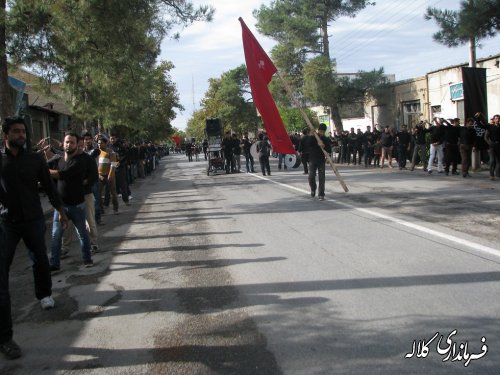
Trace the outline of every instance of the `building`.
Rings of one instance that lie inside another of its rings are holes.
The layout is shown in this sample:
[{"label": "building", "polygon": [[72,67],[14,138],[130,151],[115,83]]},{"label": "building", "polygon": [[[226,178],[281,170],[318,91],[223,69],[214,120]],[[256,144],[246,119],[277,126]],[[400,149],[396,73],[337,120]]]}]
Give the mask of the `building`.
[{"label": "building", "polygon": [[55,93],[50,95],[46,94],[41,86],[39,77],[22,69],[18,69],[9,73],[9,81],[11,81],[11,87],[17,92],[15,101],[16,105],[15,112],[20,115],[24,116],[28,123],[29,138],[31,145],[35,145],[43,138],[49,137],[56,140],[63,140],[64,134],[68,129],[71,122],[71,113],[69,108],[60,97],[60,91],[57,86],[53,88]]},{"label": "building", "polygon": [[[469,65],[465,63],[458,65],[447,67],[428,73],[424,76],[408,80],[395,82],[385,97],[368,103],[365,108],[365,112],[370,116],[371,124],[379,124],[388,125],[399,129],[401,125],[413,126],[421,120],[431,121],[434,117],[453,118],[460,118],[462,123],[465,122],[463,89],[461,68]],[[477,67],[486,69],[487,97],[488,113],[484,115],[489,119],[495,114],[500,113],[500,54],[477,60]]]}]

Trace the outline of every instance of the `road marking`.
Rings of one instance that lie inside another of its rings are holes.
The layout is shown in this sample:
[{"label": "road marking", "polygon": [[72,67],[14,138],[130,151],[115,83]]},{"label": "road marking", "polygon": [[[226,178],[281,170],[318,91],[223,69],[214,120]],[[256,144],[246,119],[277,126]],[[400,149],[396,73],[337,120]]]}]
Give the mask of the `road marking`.
[{"label": "road marking", "polygon": [[[416,224],[381,213],[368,209],[357,207],[348,203],[342,202],[335,199],[326,199],[326,201],[332,202],[345,207],[351,209],[395,223],[436,237],[468,247],[481,252],[500,257],[500,250],[479,244],[475,242],[463,239],[447,234]],[[251,174],[256,177],[286,188],[309,195],[310,191],[273,180],[263,176]]]}]

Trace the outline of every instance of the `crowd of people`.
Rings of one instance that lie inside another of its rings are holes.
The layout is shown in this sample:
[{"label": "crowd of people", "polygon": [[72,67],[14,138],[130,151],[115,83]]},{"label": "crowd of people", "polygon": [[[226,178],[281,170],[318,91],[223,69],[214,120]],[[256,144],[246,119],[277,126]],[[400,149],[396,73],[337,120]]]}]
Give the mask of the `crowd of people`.
[{"label": "crowd of people", "polygon": [[[37,145],[37,150],[29,150],[26,146],[26,124],[23,118],[5,118],[2,129],[5,146],[1,153],[0,164],[0,352],[10,359],[21,357],[21,349],[13,339],[13,332],[9,286],[9,272],[18,243],[22,239],[29,251],[34,278],[35,294],[40,303],[42,309],[51,309],[56,305],[52,295],[51,274],[61,269],[61,261],[68,252],[73,227],[78,237],[83,267],[93,267],[92,255],[100,250],[98,243],[98,225],[103,224],[102,217],[107,211],[111,200],[113,214],[119,214],[119,196],[125,205],[129,205],[132,198],[130,186],[138,178],[145,178],[154,171],[161,157],[165,155],[166,149],[150,142],[130,143],[114,134],[79,134],[68,131],[61,142],[43,138]],[[54,208],[49,257],[45,240],[46,225],[40,197],[40,186]]]},{"label": "crowd of people", "polygon": [[[479,112],[474,117],[467,119],[464,127],[460,123],[460,119],[454,119],[434,118],[432,123],[422,121],[410,130],[404,125],[398,133],[389,127],[373,130],[368,126],[364,133],[359,129],[355,132],[353,128],[348,132],[330,135],[334,150],[332,156],[337,163],[351,165],[364,165],[364,167],[377,167],[384,168],[386,160],[390,169],[394,167],[393,159],[395,159],[400,170],[407,169],[407,161],[411,162],[409,168],[412,172],[416,165],[422,163],[424,171],[430,174],[434,172],[434,165],[437,161],[437,173],[454,174],[461,174],[464,178],[469,177],[472,156],[475,152],[480,162],[488,165],[490,172],[490,178],[494,180],[500,176],[500,115],[494,115],[488,123]],[[460,163],[461,171],[457,171]]]},{"label": "crowd of people", "polygon": [[[477,113],[473,118],[468,118],[462,127],[459,118],[449,119],[435,117],[431,123],[422,121],[410,129],[404,124],[398,132],[387,126],[382,128],[377,125],[373,130],[369,125],[363,133],[362,129],[331,133],[327,136],[331,150],[330,155],[333,161],[339,164],[358,165],[368,168],[395,168],[414,171],[417,165],[422,165],[424,171],[431,175],[436,169],[438,173],[461,175],[465,178],[469,177],[474,152],[479,163],[488,166],[490,179],[494,180],[500,177],[500,115],[495,115],[487,122],[481,113]],[[255,140],[250,140],[246,131],[240,139],[229,131],[224,136],[221,146],[221,156],[226,173],[241,173],[241,155],[245,158],[246,173],[255,172],[253,156],[251,152],[252,144],[256,143],[262,175],[271,175],[268,156],[275,155],[278,159],[278,170],[287,169],[285,162],[285,155],[273,153],[271,144],[265,132],[260,132]],[[310,153],[308,143],[303,141],[311,136],[309,128],[305,128],[300,134],[296,133],[290,136],[296,152],[300,155],[305,174],[309,174]],[[198,145],[193,141],[193,147],[189,147],[188,156],[192,161],[191,151],[197,153],[203,150],[205,161],[208,156],[207,150],[208,144],[206,140]]]}]

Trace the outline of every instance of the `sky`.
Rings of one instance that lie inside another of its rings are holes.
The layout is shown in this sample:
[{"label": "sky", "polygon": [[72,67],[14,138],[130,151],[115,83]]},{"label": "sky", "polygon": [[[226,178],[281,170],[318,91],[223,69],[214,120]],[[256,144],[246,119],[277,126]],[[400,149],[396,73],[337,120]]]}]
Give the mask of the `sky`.
[{"label": "sky", "polygon": [[[397,81],[422,76],[429,72],[443,68],[468,62],[468,46],[450,48],[433,41],[432,36],[439,29],[434,20],[426,21],[423,17],[428,6],[453,10],[459,9],[460,0],[376,0],[376,5],[367,7],[357,14],[355,18],[342,17],[329,25],[331,57],[337,59],[337,72],[342,73],[355,73],[361,70],[369,71],[383,67],[386,74],[394,74]],[[255,27],[256,21],[252,14],[253,10],[260,8],[261,4],[269,5],[271,1],[263,0],[193,0],[193,5],[208,4],[215,8],[214,20],[210,23],[196,23],[179,31],[181,35],[180,40],[164,39],[160,59],[172,61],[176,68],[170,72],[179,92],[180,101],[186,110],[177,113],[177,117],[173,122],[174,127],[184,130],[193,111],[200,108],[200,102],[208,88],[208,78],[219,78],[222,74],[244,63],[241,28],[237,18],[241,16],[268,54],[275,44],[273,40],[258,33]],[[477,59],[500,54],[500,35],[496,37],[480,41],[481,48],[477,49]]]}]

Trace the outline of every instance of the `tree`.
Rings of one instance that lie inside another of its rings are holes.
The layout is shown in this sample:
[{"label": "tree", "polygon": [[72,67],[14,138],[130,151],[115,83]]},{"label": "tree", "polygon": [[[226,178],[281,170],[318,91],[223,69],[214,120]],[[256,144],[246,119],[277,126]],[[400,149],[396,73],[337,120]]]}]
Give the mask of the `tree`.
[{"label": "tree", "polygon": [[0,0],[0,71],[0,115],[2,120],[11,115],[12,113],[12,103],[10,94],[10,90],[8,80],[8,65],[6,51],[6,0]]},{"label": "tree", "polygon": [[469,43],[470,49],[470,66],[474,67],[476,64],[476,54],[475,50],[477,41],[484,38],[493,37],[500,29],[500,0],[469,0],[460,2],[460,10],[456,11],[448,10],[443,10],[432,7],[428,7],[425,17],[428,20],[434,19],[440,27],[439,31],[433,35],[434,40],[449,47],[455,47]]},{"label": "tree", "polygon": [[[272,55],[278,66],[282,70],[287,81],[292,84],[303,100],[310,100],[331,108],[334,122],[337,129],[342,131],[342,122],[339,109],[339,97],[336,88],[339,84],[335,74],[329,49],[329,39],[328,28],[330,23],[343,16],[353,17],[372,2],[363,0],[324,0],[317,2],[305,0],[274,0],[270,6],[263,5],[253,13],[258,20],[257,28],[260,32],[278,41],[278,46],[273,49]],[[301,83],[312,79],[313,83],[308,88],[300,87]],[[309,78],[304,80],[305,72]],[[285,65],[282,61],[288,61]]]},{"label": "tree", "polygon": [[209,87],[204,97],[201,102],[202,110],[196,112],[192,118],[188,123],[188,135],[200,134],[200,128],[204,130],[205,123],[204,118],[219,117],[226,131],[229,130],[240,134],[245,131],[254,131],[260,121],[257,115],[255,107],[250,100],[250,91],[247,71],[245,65],[240,66],[222,74],[220,78],[213,78],[209,80]]},{"label": "tree", "polygon": [[[159,55],[161,41],[177,24],[188,25],[197,20],[212,20],[213,9],[206,6],[194,8],[191,2],[180,0],[96,0],[76,1],[54,0],[11,0],[9,4],[8,24],[9,28],[8,54],[14,63],[28,65],[44,78],[49,88],[52,81],[60,82],[66,91],[69,103],[75,115],[84,120],[100,119],[105,128],[119,125],[138,128],[150,125],[146,120],[151,116],[140,113],[151,104],[150,89],[156,84],[162,84],[156,71],[156,60]],[[163,108],[168,112],[173,108]]]}]

